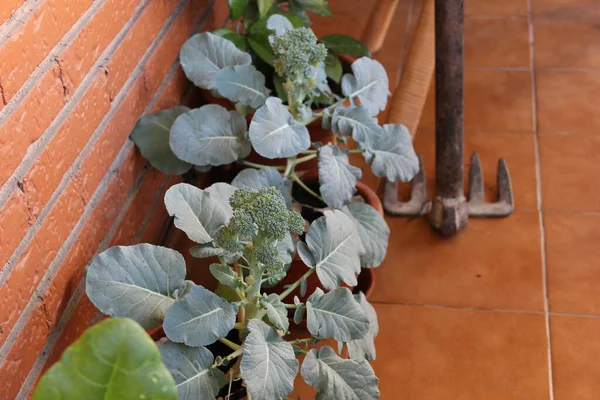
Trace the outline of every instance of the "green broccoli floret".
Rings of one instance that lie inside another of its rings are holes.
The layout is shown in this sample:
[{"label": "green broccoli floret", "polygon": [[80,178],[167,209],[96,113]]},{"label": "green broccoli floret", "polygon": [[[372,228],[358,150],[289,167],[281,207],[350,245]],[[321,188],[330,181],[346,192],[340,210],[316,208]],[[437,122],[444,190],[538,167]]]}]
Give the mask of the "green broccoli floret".
[{"label": "green broccoli floret", "polygon": [[258,235],[265,239],[269,238],[276,241],[282,240],[288,232],[293,232],[302,233],[304,226],[304,222],[300,214],[294,212],[287,209],[285,201],[281,193],[275,187],[266,187],[256,191],[249,188],[242,188],[235,191],[230,199],[230,204],[233,209],[233,216],[228,225],[232,231],[238,232],[240,236],[248,237]]}]

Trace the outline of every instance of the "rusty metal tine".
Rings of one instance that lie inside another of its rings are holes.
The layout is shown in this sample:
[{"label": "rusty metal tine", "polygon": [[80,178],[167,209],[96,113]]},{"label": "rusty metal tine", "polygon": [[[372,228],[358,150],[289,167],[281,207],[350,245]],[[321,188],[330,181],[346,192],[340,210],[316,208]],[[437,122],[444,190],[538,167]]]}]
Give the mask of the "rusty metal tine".
[{"label": "rusty metal tine", "polygon": [[510,211],[505,215],[509,215],[513,211],[514,207],[514,203],[512,185],[509,171],[508,166],[505,160],[502,157],[498,162],[497,179],[498,202],[506,204],[510,207]]},{"label": "rusty metal tine", "polygon": [[474,152],[471,156],[470,166],[469,171],[469,195],[468,202],[469,204],[482,203],[485,201],[484,192],[484,184],[483,173],[478,153]]},{"label": "rusty metal tine", "polygon": [[397,191],[398,187],[396,182],[385,181],[384,204],[384,208],[387,213],[391,215],[402,216],[421,216],[429,213],[429,202],[427,202],[427,198],[426,179],[421,156],[419,156],[419,171],[412,181],[410,200],[407,202],[398,202],[398,198]]}]

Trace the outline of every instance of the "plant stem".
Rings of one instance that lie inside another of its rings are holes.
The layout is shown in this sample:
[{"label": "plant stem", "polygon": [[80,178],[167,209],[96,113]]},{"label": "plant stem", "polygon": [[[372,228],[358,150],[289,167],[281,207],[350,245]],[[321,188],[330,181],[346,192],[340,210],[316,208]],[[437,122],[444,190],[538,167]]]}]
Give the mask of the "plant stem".
[{"label": "plant stem", "polygon": [[260,164],[242,160],[237,161],[242,165],[249,167],[261,169],[267,168],[271,167],[280,171],[286,170],[284,166],[273,166]]},{"label": "plant stem", "polygon": [[308,154],[316,154],[319,152],[316,150],[305,150],[307,151],[303,151],[298,154],[301,154],[305,155]]},{"label": "plant stem", "polygon": [[246,327],[245,323],[235,323],[234,326],[234,328],[240,330]]},{"label": "plant stem", "polygon": [[349,150],[349,153],[353,154],[358,153],[363,153],[367,150],[363,149],[353,149]]},{"label": "plant stem", "polygon": [[298,339],[291,341],[287,342],[292,345],[297,345],[306,343],[310,343],[316,341],[316,339],[311,337],[311,338]]},{"label": "plant stem", "polygon": [[295,173],[291,177],[297,184],[310,194],[316,198],[321,201],[324,201],[322,197],[307,186],[301,180]]},{"label": "plant stem", "polygon": [[294,164],[297,165],[313,159],[317,157],[317,154],[315,150],[315,153],[296,159]]},{"label": "plant stem", "polygon": [[301,284],[302,280],[306,279],[315,272],[316,268],[310,268],[306,273],[287,289],[279,295],[280,299],[281,300],[285,299],[288,295],[296,289]]},{"label": "plant stem", "polygon": [[[324,110],[323,112],[317,113],[311,118],[303,122],[302,124],[306,126],[324,116]],[[343,98],[326,108],[328,109],[333,109],[338,106],[349,100],[348,96],[347,98]]]},{"label": "plant stem", "polygon": [[233,350],[238,350],[242,347],[241,346],[225,338],[220,338],[219,341],[227,346]]},{"label": "plant stem", "polygon": [[212,368],[218,367],[231,360],[234,359],[243,354],[244,350],[242,346],[223,359],[219,363],[215,362],[211,367]]},{"label": "plant stem", "polygon": [[287,159],[287,162],[286,167],[284,173],[284,177],[288,177],[291,173],[293,173],[295,165],[296,165],[296,158],[295,156]]},{"label": "plant stem", "polygon": [[285,308],[288,309],[295,309],[299,306],[295,304],[284,304]]}]

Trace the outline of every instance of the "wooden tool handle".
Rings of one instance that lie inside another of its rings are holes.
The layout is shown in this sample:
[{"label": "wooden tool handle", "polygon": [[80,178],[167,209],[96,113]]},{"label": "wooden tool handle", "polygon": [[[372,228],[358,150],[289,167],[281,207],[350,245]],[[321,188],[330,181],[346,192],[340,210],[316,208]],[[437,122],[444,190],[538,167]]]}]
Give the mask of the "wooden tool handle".
[{"label": "wooden tool handle", "polygon": [[430,87],[435,67],[434,0],[424,0],[417,27],[407,55],[398,86],[394,93],[388,116],[388,123],[401,123],[405,125],[414,137],[415,135]]}]

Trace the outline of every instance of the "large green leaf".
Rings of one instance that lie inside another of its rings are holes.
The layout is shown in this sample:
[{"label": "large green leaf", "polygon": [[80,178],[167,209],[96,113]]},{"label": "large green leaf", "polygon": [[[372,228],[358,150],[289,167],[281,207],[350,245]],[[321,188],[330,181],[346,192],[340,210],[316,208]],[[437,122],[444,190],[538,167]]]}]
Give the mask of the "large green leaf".
[{"label": "large green leaf", "polygon": [[390,230],[384,218],[373,207],[366,203],[354,202],[347,207],[341,210],[354,219],[365,251],[361,256],[361,266],[364,268],[371,268],[378,267],[384,260],[387,250],[390,234]]},{"label": "large green leaf", "polygon": [[263,17],[267,16],[270,10],[274,3],[274,0],[257,0],[258,7],[260,16]]},{"label": "large green leaf", "polygon": [[341,134],[347,136],[351,136],[357,141],[362,144],[372,142],[383,134],[383,129],[379,126],[376,118],[369,116],[368,111],[361,105],[356,105],[347,107],[337,107],[334,111],[332,118],[332,128],[335,133]]},{"label": "large green leaf", "polygon": [[172,125],[178,116],[188,111],[189,108],[182,106],[170,109],[161,111],[145,116],[139,120],[129,138],[136,144],[141,153],[150,163],[153,167],[166,174],[171,175],[179,175],[184,173],[191,169],[192,165],[177,158],[171,149],[169,143],[170,130]]},{"label": "large green leaf", "polygon": [[346,359],[339,357],[331,347],[326,346],[319,349],[312,349],[306,356],[301,369],[301,375],[306,382],[317,390],[316,400],[376,400],[380,398],[380,393],[378,387],[378,379],[368,361],[364,359],[360,360]]},{"label": "large green leaf", "polygon": [[391,182],[412,180],[419,170],[419,162],[412,143],[412,137],[405,126],[398,124],[388,124],[383,126],[382,135],[371,142],[363,144],[366,151],[364,154],[365,159],[371,166],[373,172],[376,176],[385,177]]},{"label": "large green leaf", "polygon": [[220,227],[226,223],[231,216],[230,206],[214,196],[192,185],[181,183],[171,187],[165,194],[165,205],[170,216],[174,216],[174,223],[177,228],[185,232],[188,237],[193,241],[200,244],[206,243],[212,241],[212,237]]},{"label": "large green leaf", "polygon": [[345,204],[349,202],[356,191],[355,187],[362,174],[362,170],[349,164],[348,154],[344,153],[336,146],[330,145],[326,145],[319,149],[318,167],[320,187],[320,192],[326,204],[330,207],[341,209]]},{"label": "large green leaf", "polygon": [[171,130],[170,145],[174,153],[181,159],[196,165],[208,165],[217,166],[232,163],[249,155],[251,148],[250,144],[246,137],[246,122],[243,116],[235,111],[228,111],[224,108],[215,104],[209,104],[193,110],[179,116],[173,125]]},{"label": "large green leaf", "polygon": [[252,65],[239,65],[241,66],[227,67],[223,68],[216,76],[216,88],[220,94],[235,103],[240,103],[253,108],[257,108],[263,105],[267,98],[269,91],[265,86],[265,76]]},{"label": "large green leaf", "polygon": [[248,42],[252,50],[265,62],[272,67],[276,57],[271,46],[269,38],[272,34],[272,30],[267,27],[267,21],[264,19],[258,21],[251,26],[248,36]]},{"label": "large green leaf", "polygon": [[241,171],[232,181],[232,185],[239,188],[246,187],[258,190],[263,187],[276,187],[282,194],[289,208],[292,202],[291,191],[291,182],[288,180],[283,178],[280,172],[271,167],[266,167],[268,168],[256,169],[248,168]]},{"label": "large green leaf", "polygon": [[215,88],[216,74],[222,69],[228,66],[245,65],[251,64],[252,60],[250,55],[240,50],[230,41],[221,37],[208,32],[204,32],[193,36],[185,42],[180,51],[180,61],[183,69],[186,75],[195,85],[205,89],[211,90]]},{"label": "large green leaf", "polygon": [[321,338],[333,338],[341,342],[347,342],[364,338],[369,331],[369,320],[366,313],[358,302],[353,297],[352,292],[347,288],[343,287],[332,290],[326,294],[318,287],[313,294],[306,300],[307,314],[307,327],[309,331],[313,336]]},{"label": "large green leaf", "polygon": [[188,294],[171,306],[166,315],[163,325],[165,333],[170,340],[179,343],[184,343],[189,346],[208,345],[225,336],[233,329],[237,313],[230,303],[201,286],[194,286]]},{"label": "large green leaf", "polygon": [[383,66],[377,61],[366,57],[362,57],[354,62],[351,67],[354,74],[346,74],[342,79],[342,91],[344,95],[353,99],[359,98],[360,103],[367,109],[369,116],[374,116],[385,109],[387,103],[387,99],[390,94],[388,76]]},{"label": "large green leaf", "polygon": [[168,309],[175,301],[184,287],[184,280],[186,272],[185,261],[182,255],[177,251],[163,247],[149,244],[140,244],[131,246],[118,246],[110,248],[101,253],[94,258],[86,273],[86,292],[89,298],[96,307],[106,315],[132,318],[146,328],[155,327],[161,323]]},{"label": "large green leaf", "polygon": [[334,35],[329,35],[322,38],[320,40],[327,48],[336,53],[349,55],[355,57],[370,57],[369,49],[362,43],[358,40],[346,35],[338,34],[332,34]]},{"label": "large green leaf", "polygon": [[355,286],[357,282],[356,276],[360,271],[360,255],[363,249],[355,223],[341,211],[333,210],[328,210],[319,218],[312,223],[306,237],[306,247],[298,245],[299,254],[306,264],[315,268],[320,281],[326,289],[331,290],[337,288],[342,281],[351,286]]},{"label": "large green leaf", "polygon": [[244,351],[240,366],[241,373],[245,383],[253,399],[281,399],[287,396],[292,390],[295,377],[298,373],[299,365],[291,345],[282,339],[275,330],[259,320],[253,319],[248,323],[249,334],[244,344]]},{"label": "large green leaf", "polygon": [[250,140],[257,153],[264,157],[272,159],[279,158],[286,158],[295,156],[302,151],[307,150],[310,146],[310,136],[307,128],[295,120],[279,98],[270,97],[262,107],[257,110],[250,124],[249,133]]},{"label": "large green leaf", "polygon": [[249,1],[250,0],[228,0],[230,8],[230,21],[234,21],[241,17],[244,13],[248,5]]},{"label": "large green leaf", "polygon": [[326,72],[328,77],[337,83],[340,83],[342,77],[343,71],[342,65],[340,59],[336,54],[332,52],[328,52],[325,61]]},{"label": "large green leaf", "polygon": [[352,359],[359,359],[376,360],[376,352],[374,340],[378,333],[379,328],[377,316],[375,309],[367,300],[364,294],[360,293],[353,296],[366,313],[369,321],[369,329],[365,337],[351,341],[347,343],[349,355]]},{"label": "large green leaf", "polygon": [[321,16],[331,16],[331,10],[328,4],[327,0],[293,0],[292,2],[295,6],[317,14]]},{"label": "large green leaf", "polygon": [[213,368],[214,357],[208,349],[202,346],[196,347],[192,347],[168,341],[160,345],[159,349],[164,363],[175,380],[178,396],[178,400],[192,400],[215,399],[219,391],[227,382],[224,373],[217,368]]},{"label": "large green leaf", "polygon": [[267,310],[267,316],[270,322],[277,328],[285,332],[289,329],[289,323],[287,310],[285,307],[284,303],[280,300],[279,295],[272,293],[265,297],[262,297],[260,300],[261,305]]},{"label": "large green leaf", "polygon": [[[235,32],[228,28],[220,28],[212,31],[213,34],[224,38],[232,42],[236,47],[242,51],[246,51],[247,45],[246,47],[246,42],[245,38],[242,34]],[[246,1],[248,0],[241,0]]]},{"label": "large green leaf", "polygon": [[105,320],[90,328],[64,352],[60,360],[44,374],[33,395],[33,400],[113,400],[136,399],[161,400],[177,400],[177,393],[173,379],[162,362],[159,351],[150,337],[138,324],[128,318],[115,318]]}]

